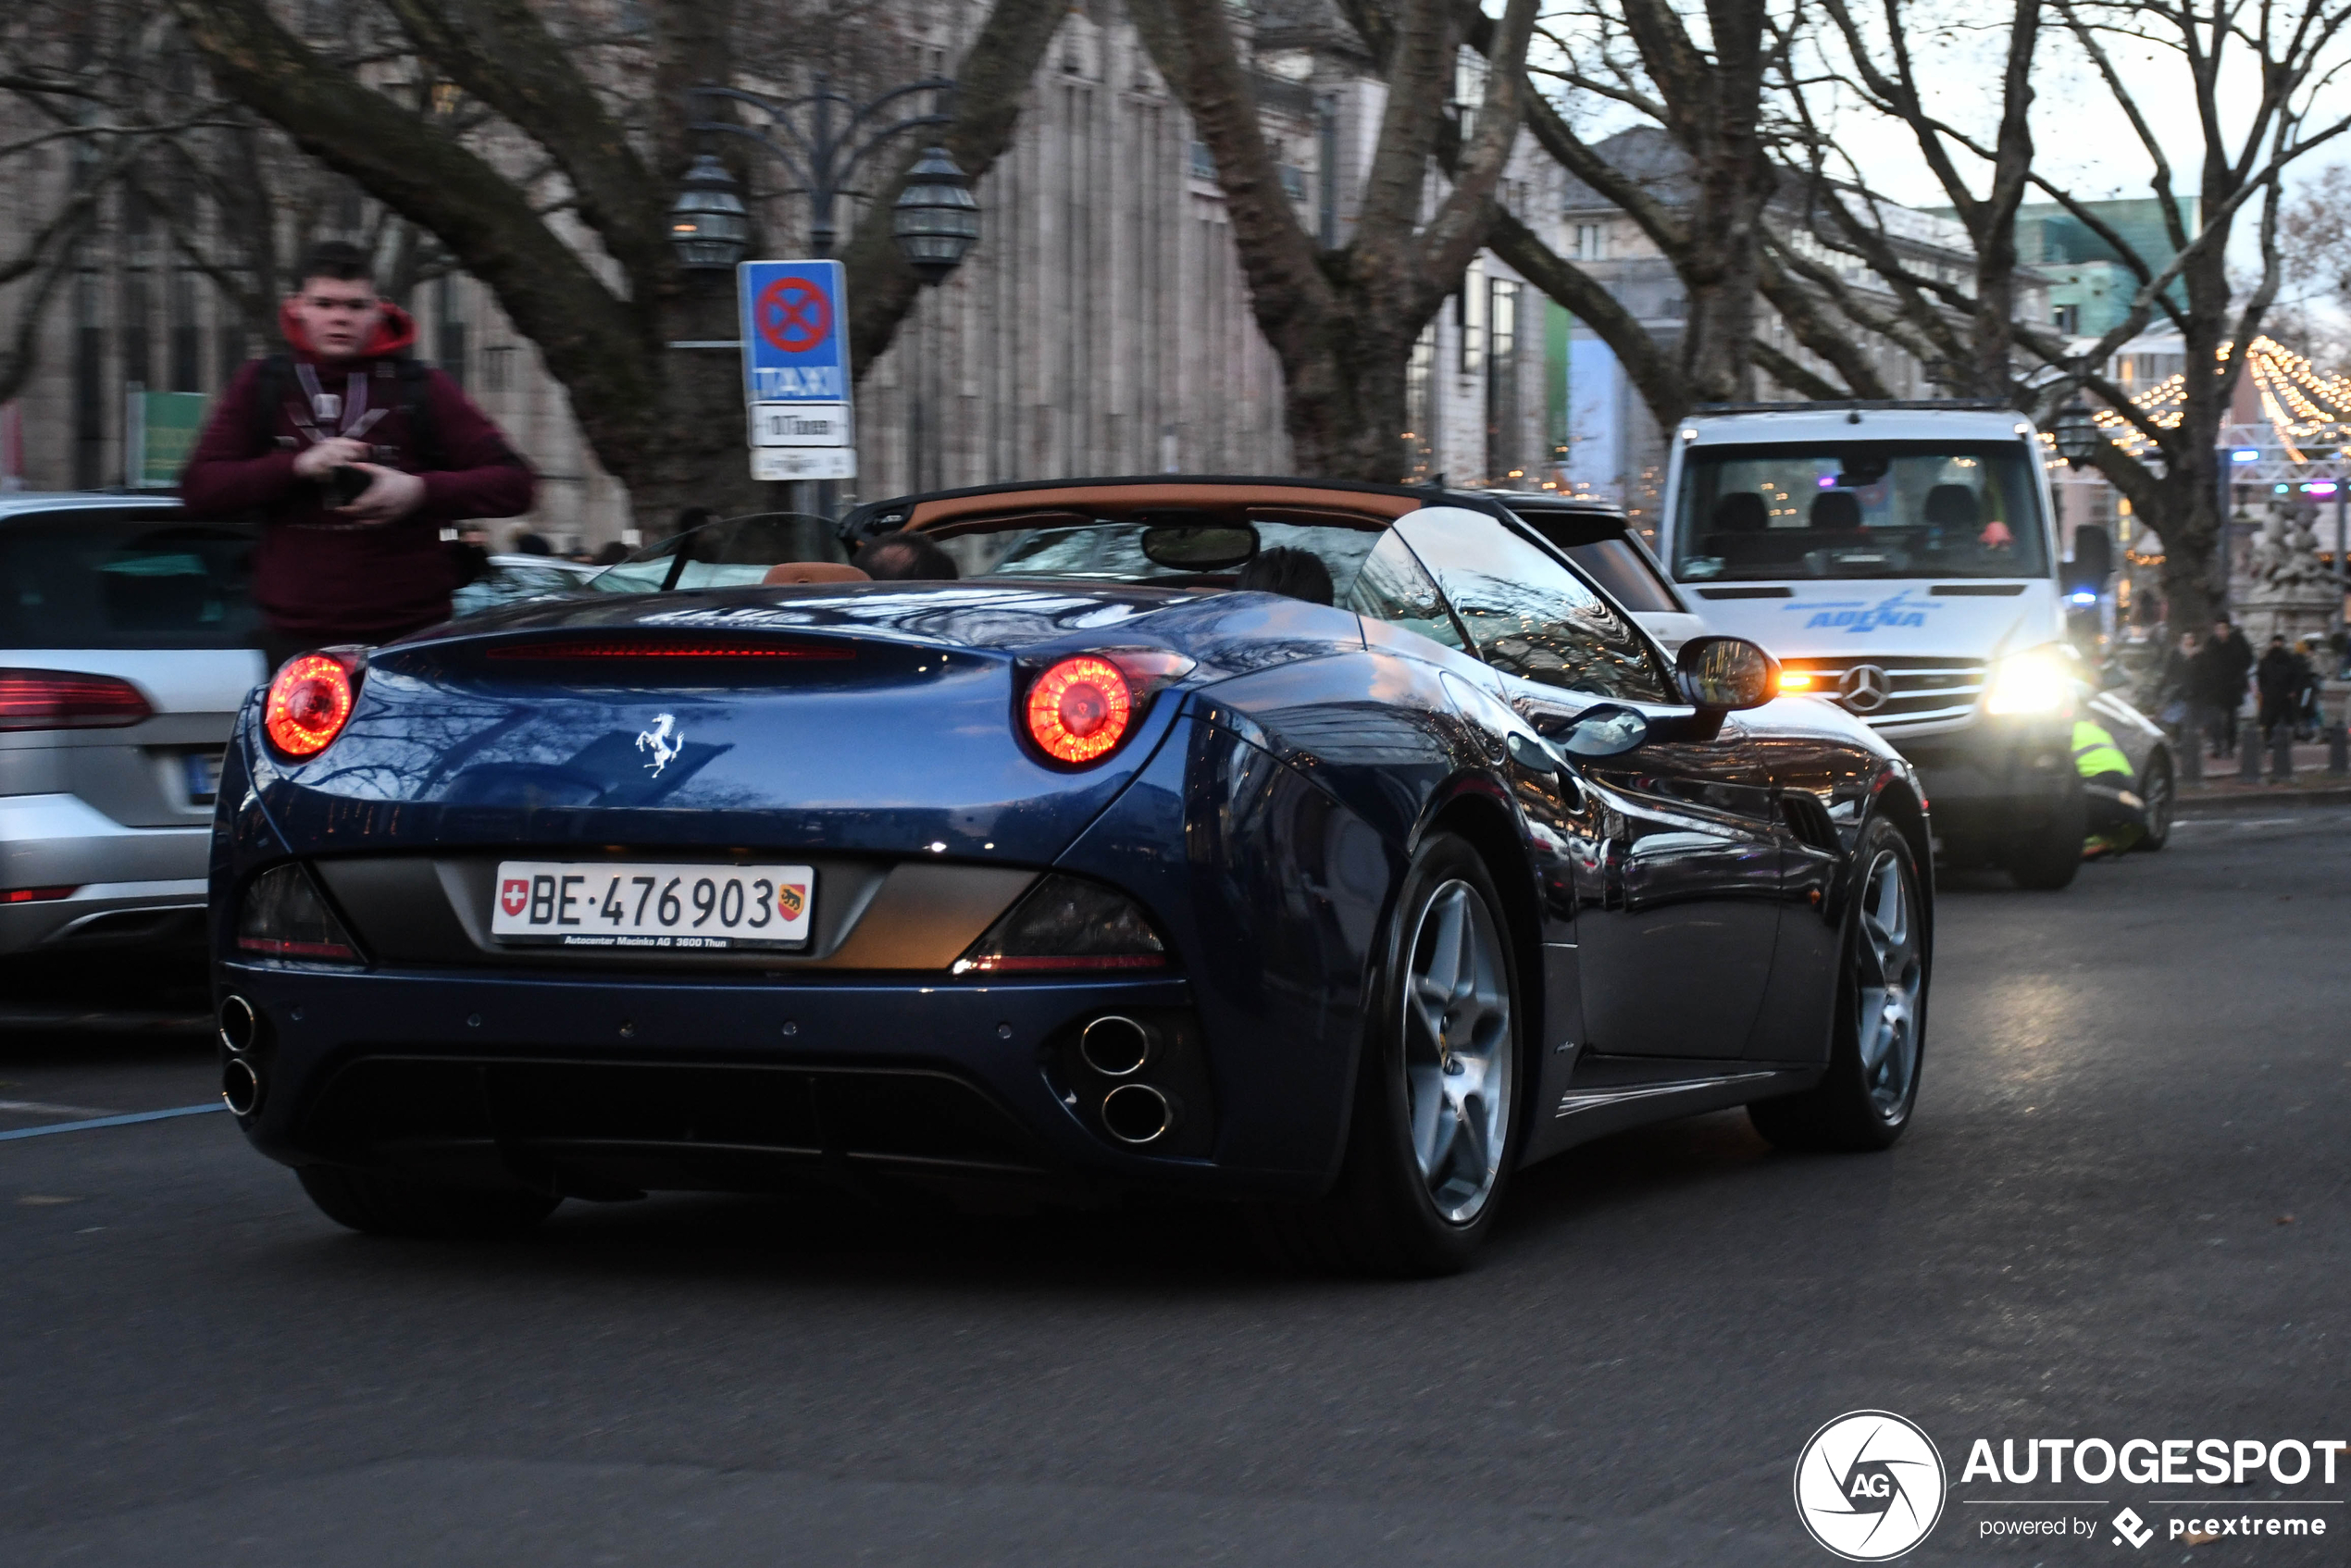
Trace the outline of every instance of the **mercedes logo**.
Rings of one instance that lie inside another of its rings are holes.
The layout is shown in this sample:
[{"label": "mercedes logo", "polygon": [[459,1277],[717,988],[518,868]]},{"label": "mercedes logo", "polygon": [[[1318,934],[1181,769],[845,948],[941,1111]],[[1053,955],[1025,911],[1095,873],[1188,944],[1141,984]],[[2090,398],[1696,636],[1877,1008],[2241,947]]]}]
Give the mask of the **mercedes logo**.
[{"label": "mercedes logo", "polygon": [[1883,706],[1892,694],[1892,682],[1886,671],[1875,665],[1862,664],[1848,669],[1839,680],[1838,692],[1841,702],[1852,711],[1859,714],[1872,713]]}]

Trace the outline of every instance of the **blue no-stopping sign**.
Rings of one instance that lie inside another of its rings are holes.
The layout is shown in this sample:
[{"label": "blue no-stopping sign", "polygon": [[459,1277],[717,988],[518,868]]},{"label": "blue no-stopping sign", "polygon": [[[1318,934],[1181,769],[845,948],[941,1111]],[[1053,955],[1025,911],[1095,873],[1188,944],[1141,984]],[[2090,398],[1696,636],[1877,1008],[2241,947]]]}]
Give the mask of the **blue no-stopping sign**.
[{"label": "blue no-stopping sign", "polygon": [[833,260],[748,261],[738,268],[747,401],[753,404],[791,403],[846,403],[849,395],[842,265]]}]

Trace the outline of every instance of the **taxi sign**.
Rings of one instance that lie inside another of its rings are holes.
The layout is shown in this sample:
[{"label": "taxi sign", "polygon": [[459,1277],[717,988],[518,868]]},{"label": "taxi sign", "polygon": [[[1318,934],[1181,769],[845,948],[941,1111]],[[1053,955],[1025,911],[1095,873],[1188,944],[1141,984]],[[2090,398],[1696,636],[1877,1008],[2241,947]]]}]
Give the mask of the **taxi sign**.
[{"label": "taxi sign", "polygon": [[843,268],[838,260],[744,261],[738,269],[748,432],[754,479],[850,479],[856,474]]}]

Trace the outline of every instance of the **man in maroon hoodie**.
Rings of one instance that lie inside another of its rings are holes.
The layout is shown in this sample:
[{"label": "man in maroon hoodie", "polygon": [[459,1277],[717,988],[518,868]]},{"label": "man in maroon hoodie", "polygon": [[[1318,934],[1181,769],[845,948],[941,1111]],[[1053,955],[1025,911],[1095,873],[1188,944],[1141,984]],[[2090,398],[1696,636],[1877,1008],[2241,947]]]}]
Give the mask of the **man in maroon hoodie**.
[{"label": "man in maroon hoodie", "polygon": [[377,296],[366,257],[355,246],[331,242],[316,246],[305,263],[298,292],[282,304],[280,323],[292,353],[243,365],[222,393],[180,481],[183,502],[199,517],[255,516],[264,525],[254,565],[254,593],[267,624],[272,666],[305,649],[344,643],[379,643],[448,618],[458,571],[439,530],[458,519],[510,516],[529,510],[534,495],[533,476],[493,425],[450,377],[410,358],[416,327],[405,312]]}]

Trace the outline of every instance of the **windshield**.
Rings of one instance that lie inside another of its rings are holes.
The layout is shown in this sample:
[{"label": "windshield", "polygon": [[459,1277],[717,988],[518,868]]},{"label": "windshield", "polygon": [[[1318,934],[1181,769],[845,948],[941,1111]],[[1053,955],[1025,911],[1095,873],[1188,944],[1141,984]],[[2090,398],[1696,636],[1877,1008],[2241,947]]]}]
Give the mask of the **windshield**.
[{"label": "windshield", "polygon": [[[1144,551],[1145,522],[1106,519],[1064,526],[964,530],[948,544],[962,559],[965,577],[1009,577],[1191,587],[1233,586],[1239,565],[1172,565],[1151,559]],[[658,543],[592,578],[587,586],[606,592],[641,592],[754,585],[763,581],[771,566],[802,560],[807,553],[803,538],[769,516],[716,521]],[[1258,554],[1282,547],[1318,556],[1331,575],[1336,601],[1344,603],[1366,556],[1381,536],[1378,528],[1247,519]],[[687,559],[676,560],[682,543]]]},{"label": "windshield", "polygon": [[2031,452],[2018,442],[1969,444],[1857,442],[1849,443],[1691,447],[1686,454],[1673,529],[1673,573],[1679,580],[2048,576],[2049,566]]}]

